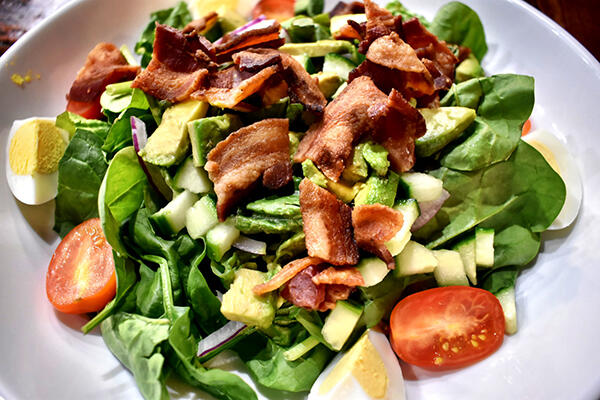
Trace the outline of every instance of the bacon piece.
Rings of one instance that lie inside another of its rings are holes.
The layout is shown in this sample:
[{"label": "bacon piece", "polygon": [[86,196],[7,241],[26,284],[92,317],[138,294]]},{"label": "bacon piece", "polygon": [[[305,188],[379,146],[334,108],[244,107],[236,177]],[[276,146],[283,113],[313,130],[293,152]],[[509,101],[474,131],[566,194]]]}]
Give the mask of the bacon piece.
[{"label": "bacon piece", "polygon": [[108,84],[134,79],[139,71],[141,67],[129,65],[119,50],[113,44],[107,43],[99,43],[88,53],[85,64],[79,71],[76,78],[71,87],[67,96],[67,100],[79,102],[92,102],[98,99]]},{"label": "bacon piece", "polygon": [[377,4],[370,0],[365,0],[365,9],[367,20],[365,38],[360,42],[358,50],[362,53],[365,54],[373,41],[380,37],[388,35],[393,32],[402,33],[402,16],[393,16],[391,12],[384,8],[379,7]]},{"label": "bacon piece", "polygon": [[191,93],[201,86],[208,74],[208,70],[216,68],[209,55],[204,52],[207,45],[195,34],[185,35],[180,31],[169,26],[157,24],[152,59],[147,68],[134,80],[132,87],[139,88],[145,92],[159,99],[175,102],[187,99]]},{"label": "bacon piece", "polygon": [[330,285],[326,285],[325,290],[325,299],[319,306],[318,310],[322,312],[335,308],[337,300],[347,300],[354,288],[349,286],[334,284]]},{"label": "bacon piece", "polygon": [[[361,34],[360,25],[353,20],[354,24],[349,23],[341,27],[339,31],[334,34],[334,39],[339,40],[352,40],[354,39],[361,40],[364,38]],[[358,30],[356,27],[358,24]]]},{"label": "bacon piece", "polygon": [[393,89],[390,94],[385,105],[375,105],[369,109],[369,115],[375,120],[378,127],[373,136],[374,139],[381,144],[388,150],[390,162],[393,169],[397,172],[405,172],[411,169],[415,162],[414,148],[415,139],[424,135],[426,131],[426,126],[424,118],[415,108],[411,106],[399,92]]},{"label": "bacon piece", "polygon": [[417,51],[417,55],[421,58],[426,58],[432,61],[440,72],[453,82],[455,66],[459,61],[444,42],[440,40],[426,29],[417,18],[413,18],[403,23],[402,27],[404,34],[404,40]]},{"label": "bacon piece", "polygon": [[350,3],[346,3],[342,1],[339,1],[329,14],[331,17],[341,15],[356,14],[360,14],[365,13],[365,4],[359,1],[354,1]]},{"label": "bacon piece", "polygon": [[271,189],[278,189],[292,180],[292,172],[289,154],[288,119],[266,119],[235,131],[222,141],[208,154],[205,168],[209,175],[210,180],[214,183],[214,189],[217,196],[217,213],[220,220],[224,221],[233,206],[252,189],[261,176],[263,185]]},{"label": "bacon piece", "polygon": [[286,41],[278,36],[281,28],[280,24],[274,20],[265,20],[258,23],[251,28],[237,33],[234,31],[225,35],[214,43],[217,55],[218,62],[224,62],[230,59],[235,52],[254,47],[259,47],[263,48],[268,47],[279,47]]},{"label": "bacon piece", "polygon": [[300,205],[303,222],[303,227],[308,254],[312,257],[317,257],[333,265],[355,265],[359,259],[358,249],[352,234],[351,215],[351,208],[339,200],[335,195],[316,185],[308,179],[304,179],[300,184]]},{"label": "bacon piece", "polygon": [[240,71],[256,72],[272,65],[276,65],[281,63],[281,56],[277,51],[263,52],[251,50],[243,51],[237,53],[232,56],[233,61],[238,67]]},{"label": "bacon piece", "polygon": [[395,269],[395,264],[394,259],[385,245],[403,226],[403,217],[402,213],[389,207],[379,204],[372,204],[368,205],[360,205],[354,208],[352,215],[352,222],[354,230],[354,235],[359,247],[375,255],[387,263],[389,269]]},{"label": "bacon piece", "polygon": [[235,67],[231,67],[221,71],[211,74],[208,87],[199,89],[191,95],[192,98],[210,103],[211,105],[223,108],[233,108],[245,99],[260,90],[270,77],[277,73],[281,69],[279,65],[272,65],[255,74],[245,72],[241,72]]},{"label": "bacon piece", "polygon": [[295,162],[302,162],[307,159],[311,159],[329,179],[337,182],[352,152],[352,146],[356,143],[363,133],[370,131],[373,126],[373,121],[368,114],[368,108],[377,103],[385,103],[386,95],[378,89],[369,77],[359,77],[351,82],[335,100],[327,105],[322,120],[311,126],[306,135],[302,140],[294,157]]},{"label": "bacon piece", "polygon": [[268,281],[253,288],[253,292],[257,295],[261,295],[278,289],[293,278],[304,269],[310,266],[318,266],[322,264],[322,260],[312,257],[305,257],[305,258],[294,260],[285,265],[283,268]]},{"label": "bacon piece", "polygon": [[364,286],[365,282],[363,277],[357,268],[353,267],[340,267],[342,268],[329,267],[312,278],[313,282],[316,284],[330,284],[343,285],[351,287],[360,286]]},{"label": "bacon piece", "polygon": [[198,35],[203,35],[215,25],[218,20],[218,14],[213,11],[205,16],[198,19],[192,21],[185,26],[183,30],[182,30],[184,34],[194,33]]},{"label": "bacon piece", "polygon": [[325,285],[316,285],[311,279],[320,272],[320,268],[314,265],[310,265],[293,277],[280,293],[283,298],[291,302],[297,306],[313,310],[319,309],[320,305],[324,302],[326,294]]}]

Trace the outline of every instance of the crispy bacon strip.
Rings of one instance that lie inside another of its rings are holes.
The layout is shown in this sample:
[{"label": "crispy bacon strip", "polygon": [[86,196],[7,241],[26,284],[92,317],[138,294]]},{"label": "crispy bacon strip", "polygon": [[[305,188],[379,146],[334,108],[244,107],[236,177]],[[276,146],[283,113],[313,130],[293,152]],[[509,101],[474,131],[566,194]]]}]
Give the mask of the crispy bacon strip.
[{"label": "crispy bacon strip", "polygon": [[319,308],[326,298],[326,285],[316,285],[311,279],[320,272],[320,267],[315,265],[310,265],[292,278],[280,293],[283,298],[300,307],[315,310]]},{"label": "crispy bacon strip", "polygon": [[291,56],[285,53],[280,53],[284,70],[286,76],[286,80],[289,86],[289,93],[292,101],[302,103],[306,108],[319,114],[323,112],[328,102],[320,90],[316,80],[310,76],[303,66],[295,59]]},{"label": "crispy bacon strip", "polygon": [[218,143],[216,147],[208,154],[205,168],[214,184],[214,189],[217,196],[217,213],[220,220],[224,221],[230,211],[239,200],[249,192],[262,175],[262,185],[273,190],[279,188],[290,182],[292,178],[292,172],[289,153],[288,119],[267,119],[255,123],[230,134],[226,139]]},{"label": "crispy bacon strip", "polygon": [[397,172],[405,172],[411,169],[415,162],[414,148],[416,138],[423,136],[426,131],[426,126],[425,121],[421,114],[415,108],[411,106],[399,92],[393,88],[384,106],[378,104],[369,109],[369,115],[375,120],[378,127],[373,136],[374,139],[381,144],[388,150],[390,162],[393,169]]},{"label": "crispy bacon strip", "polygon": [[365,11],[367,19],[365,38],[359,43],[359,51],[364,54],[365,54],[373,41],[380,37],[388,35],[393,32],[402,33],[402,17],[398,16],[394,17],[391,12],[384,8],[378,6],[377,4],[370,0],[365,0]]},{"label": "crispy bacon strip", "polygon": [[366,54],[366,58],[370,61],[388,68],[406,72],[411,72],[424,74],[428,74],[429,72],[421,60],[418,58],[414,49],[400,38],[397,33],[393,32],[388,35],[380,37],[371,44]]},{"label": "crispy bacon strip", "polygon": [[329,267],[312,278],[313,282],[316,284],[329,284],[344,285],[349,287],[362,286],[365,284],[364,279],[359,270],[354,267]]},{"label": "crispy bacon strip", "polygon": [[139,71],[141,67],[129,65],[119,50],[113,44],[107,43],[99,43],[88,53],[86,61],[84,65],[79,71],[76,78],[71,87],[67,96],[67,100],[81,102],[93,102],[100,96],[108,84],[134,79]]},{"label": "crispy bacon strip", "polygon": [[232,56],[233,61],[238,67],[240,71],[257,72],[271,65],[276,65],[281,63],[281,55],[276,51],[264,51],[249,50],[236,53]]},{"label": "crispy bacon strip", "polygon": [[356,14],[360,14],[365,12],[365,8],[364,3],[358,1],[354,1],[350,3],[346,3],[342,1],[339,1],[329,14],[331,17],[341,15]]},{"label": "crispy bacon strip", "polygon": [[223,62],[230,60],[232,56],[235,52],[254,47],[267,48],[278,48],[286,41],[278,36],[281,28],[280,24],[274,20],[265,20],[258,23],[254,29],[248,29],[238,33],[230,32],[214,43],[218,61]]},{"label": "crispy bacon strip", "polygon": [[402,213],[389,207],[379,204],[372,204],[370,205],[360,205],[354,208],[352,215],[352,221],[355,238],[359,247],[375,255],[387,263],[389,269],[395,269],[395,264],[394,259],[385,245],[403,226],[403,217]]},{"label": "crispy bacon strip", "polygon": [[314,257],[305,257],[305,258],[294,260],[285,265],[282,270],[281,270],[268,281],[253,288],[253,292],[257,295],[261,295],[278,289],[289,281],[306,268],[310,266],[319,266],[323,261]]},{"label": "crispy bacon strip", "polygon": [[322,312],[335,308],[337,300],[347,300],[354,288],[354,287],[336,284],[332,284],[330,285],[326,285],[325,290],[325,298],[321,304],[319,305],[318,310]]},{"label": "crispy bacon strip", "polygon": [[190,94],[202,85],[208,74],[208,70],[216,68],[209,55],[203,51],[207,45],[195,34],[184,35],[183,32],[168,26],[157,24],[152,59],[147,68],[134,80],[132,87],[139,88],[157,98],[174,102],[182,101],[188,98]]},{"label": "crispy bacon strip", "polygon": [[322,121],[313,125],[302,140],[294,157],[295,162],[302,162],[307,159],[311,159],[329,179],[334,181],[338,180],[352,152],[352,147],[365,132],[369,132],[373,127],[373,121],[368,114],[368,109],[374,104],[384,104],[386,100],[385,94],[378,89],[369,77],[360,77],[353,80],[343,92],[332,102],[327,105]]},{"label": "crispy bacon strip", "polygon": [[[361,30],[356,28],[356,24],[349,23],[342,26],[339,31],[334,34],[334,39],[339,40],[354,40],[352,39],[362,40],[363,36],[361,34]],[[351,21],[354,22],[356,21]]]},{"label": "crispy bacon strip", "polygon": [[255,74],[241,73],[235,66],[212,74],[209,80],[209,84],[207,88],[200,88],[191,95],[192,98],[210,103],[211,105],[226,108],[233,108],[245,99],[260,90],[270,77],[280,71],[280,65],[272,65]]},{"label": "crispy bacon strip", "polygon": [[358,248],[352,235],[351,214],[351,208],[339,200],[335,195],[316,185],[308,179],[304,179],[300,184],[300,203],[307,250],[310,257],[317,257],[333,265],[355,265],[359,259]]},{"label": "crispy bacon strip", "polygon": [[203,35],[215,25],[218,20],[218,14],[213,11],[203,17],[192,21],[185,26],[183,30],[183,34],[194,33],[198,35]]}]

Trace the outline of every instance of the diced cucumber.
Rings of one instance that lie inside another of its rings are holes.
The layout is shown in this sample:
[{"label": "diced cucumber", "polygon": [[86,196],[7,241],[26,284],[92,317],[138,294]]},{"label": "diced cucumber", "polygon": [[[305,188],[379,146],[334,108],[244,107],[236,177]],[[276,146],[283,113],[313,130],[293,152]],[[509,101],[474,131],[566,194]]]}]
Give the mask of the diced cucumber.
[{"label": "diced cucumber", "polygon": [[416,172],[408,172],[402,174],[400,177],[400,182],[404,188],[408,196],[415,199],[419,202],[423,202],[435,200],[441,196],[443,188],[443,182],[440,180],[428,174]]},{"label": "diced cucumber", "polygon": [[330,73],[334,74],[338,76],[345,81],[348,81],[349,73],[357,67],[353,62],[346,58],[338,54],[332,53],[325,55],[324,59],[323,68],[323,73]]},{"label": "diced cucumber", "polygon": [[343,26],[347,25],[347,20],[352,20],[360,24],[367,21],[366,14],[347,14],[345,15],[339,15],[331,17],[330,22],[330,31],[333,38],[338,33],[339,33]]},{"label": "diced cucumber", "polygon": [[408,241],[401,253],[395,257],[396,265],[394,272],[397,277],[408,276],[413,275],[430,273],[434,271],[439,264],[438,260],[435,256],[432,250],[428,249],[424,246],[417,242],[412,241]]},{"label": "diced cucumber", "polygon": [[215,202],[212,198],[206,195],[196,202],[192,207],[187,210],[185,223],[188,233],[193,239],[197,239],[205,235],[213,227],[218,224],[218,220]]},{"label": "diced cucumber", "polygon": [[385,243],[385,245],[394,257],[401,253],[405,246],[411,238],[411,227],[420,214],[419,208],[416,199],[405,199],[398,202],[394,208],[395,209],[403,214],[403,226],[392,239]]},{"label": "diced cucumber", "polygon": [[173,179],[173,182],[176,187],[180,189],[185,189],[193,193],[200,194],[207,193],[212,189],[212,184],[206,171],[202,168],[198,168],[194,166],[194,162],[192,157],[188,157],[181,165],[178,169]]},{"label": "diced cucumber", "polygon": [[310,57],[305,54],[301,54],[299,55],[293,55],[292,57],[302,65],[309,74],[312,74],[317,72],[316,68],[312,62]]},{"label": "diced cucumber", "polygon": [[475,233],[475,247],[476,265],[483,267],[493,267],[494,263],[494,229],[476,228]]},{"label": "diced cucumber", "polygon": [[185,227],[186,221],[186,214],[189,208],[198,200],[198,196],[190,191],[185,190],[174,197],[174,199],[165,206],[150,217],[151,221],[155,224],[159,231],[168,236],[176,235],[179,231]]},{"label": "diced cucumber", "polygon": [[469,279],[473,285],[477,285],[476,270],[476,254],[475,237],[471,236],[461,241],[454,246],[454,250],[458,251],[461,256],[466,274]]},{"label": "diced cucumber", "polygon": [[433,252],[439,263],[434,272],[434,276],[436,281],[439,286],[449,286],[460,285],[469,286],[469,285],[460,254],[456,251],[448,250],[434,250]]},{"label": "diced cucumber", "polygon": [[356,267],[363,277],[365,283],[363,287],[368,287],[373,286],[379,283],[386,277],[390,270],[388,268],[387,264],[379,258],[374,257],[372,258],[368,258],[362,259]]},{"label": "diced cucumber", "polygon": [[307,353],[320,343],[318,339],[313,336],[309,336],[308,338],[290,348],[283,353],[284,357],[287,361],[294,361],[301,357]]},{"label": "diced cucumber", "polygon": [[225,221],[226,222],[219,223],[207,232],[206,237],[206,242],[207,254],[211,260],[220,261],[223,256],[232,246],[234,242],[238,239],[240,232],[235,226],[234,220],[230,218]]},{"label": "diced cucumber", "polygon": [[355,327],[362,314],[362,308],[345,301],[337,301],[335,308],[330,313],[327,317],[321,332],[326,342],[329,343],[334,350],[339,351],[347,341]]},{"label": "diced cucumber", "polygon": [[496,294],[496,296],[500,302],[504,313],[505,319],[505,332],[508,334],[512,334],[516,333],[518,329],[517,322],[517,314],[515,296],[515,291],[514,287],[510,287],[503,290]]}]

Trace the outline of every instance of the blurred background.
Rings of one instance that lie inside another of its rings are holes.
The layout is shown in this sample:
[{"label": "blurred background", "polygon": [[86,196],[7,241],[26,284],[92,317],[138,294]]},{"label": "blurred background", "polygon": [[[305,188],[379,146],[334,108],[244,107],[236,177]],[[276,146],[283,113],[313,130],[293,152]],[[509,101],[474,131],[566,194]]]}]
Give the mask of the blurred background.
[{"label": "blurred background", "polygon": [[[525,0],[530,4],[538,9],[555,21],[569,32],[591,52],[600,61],[600,0]],[[0,0],[0,55],[4,52],[29,29],[49,15],[69,0]]]}]

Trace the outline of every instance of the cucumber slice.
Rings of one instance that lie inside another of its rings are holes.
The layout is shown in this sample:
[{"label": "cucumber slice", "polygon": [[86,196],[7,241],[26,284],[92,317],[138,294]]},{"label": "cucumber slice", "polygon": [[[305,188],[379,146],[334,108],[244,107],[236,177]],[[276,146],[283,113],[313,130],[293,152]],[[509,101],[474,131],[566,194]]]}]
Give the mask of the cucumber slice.
[{"label": "cucumber slice", "polygon": [[215,202],[208,196],[204,196],[199,200],[190,208],[187,210],[185,223],[188,233],[193,239],[197,239],[205,235],[213,227],[218,224],[218,220]]},{"label": "cucumber slice", "polygon": [[397,277],[400,277],[413,275],[431,273],[438,267],[439,263],[432,250],[428,249],[419,243],[412,241],[408,241],[401,253],[396,256],[396,268],[394,272]]},{"label": "cucumber slice", "polygon": [[517,322],[517,314],[515,296],[515,291],[514,287],[510,287],[503,290],[496,294],[496,296],[500,302],[504,313],[505,319],[505,332],[508,334],[512,334],[516,333],[518,329]]},{"label": "cucumber slice", "polygon": [[451,286],[458,285],[469,286],[469,285],[460,254],[456,251],[448,250],[434,250],[433,252],[438,261],[439,265],[434,269],[434,276],[439,286]]},{"label": "cucumber slice", "polygon": [[321,332],[325,341],[331,345],[332,349],[339,351],[349,338],[362,314],[362,308],[354,305],[346,301],[337,301],[336,306],[327,317]]},{"label": "cucumber slice", "polygon": [[356,267],[363,277],[365,282],[364,287],[368,287],[373,286],[379,283],[386,277],[390,270],[388,268],[386,263],[380,259],[375,257],[371,258],[362,259]]},{"label": "cucumber slice", "polygon": [[194,166],[194,162],[192,157],[188,157],[181,165],[178,169],[173,179],[173,182],[176,187],[180,189],[185,189],[193,193],[199,194],[208,193],[212,188],[212,184],[206,171],[202,168],[198,168]]},{"label": "cucumber slice", "polygon": [[476,265],[483,267],[493,267],[494,263],[494,229],[476,228],[475,233],[475,249]]},{"label": "cucumber slice", "polygon": [[405,200],[400,200],[394,208],[402,213],[404,222],[402,227],[391,240],[385,243],[385,245],[394,257],[401,253],[411,237],[411,232],[410,230],[413,224],[418,217],[420,213],[416,199],[407,199]]},{"label": "cucumber slice", "polygon": [[348,81],[349,73],[357,67],[353,62],[346,58],[338,54],[332,53],[325,55],[324,59],[323,68],[323,73],[331,73],[336,75],[340,77],[344,81]]},{"label": "cucumber slice", "polygon": [[428,174],[416,172],[409,172],[401,174],[400,178],[400,183],[404,188],[409,197],[416,199],[419,202],[424,202],[436,200],[442,195],[443,185],[442,181]]},{"label": "cucumber slice", "polygon": [[295,60],[299,62],[309,74],[313,74],[317,72],[317,70],[312,62],[310,57],[305,54],[299,54],[301,55],[296,55],[292,56]]},{"label": "cucumber slice", "polygon": [[470,237],[465,239],[458,243],[454,246],[454,250],[458,251],[461,256],[466,274],[469,279],[473,285],[477,285],[476,270],[476,255],[475,236]]},{"label": "cucumber slice", "polygon": [[198,196],[190,191],[184,190],[163,208],[151,216],[150,218],[160,232],[168,236],[175,236],[179,231],[185,227],[187,210],[198,200]]},{"label": "cucumber slice", "polygon": [[207,232],[206,237],[206,241],[207,253],[210,259],[216,261],[220,261],[225,253],[231,248],[234,242],[238,239],[240,232],[235,226],[234,219],[229,218],[225,222],[219,223]]}]

